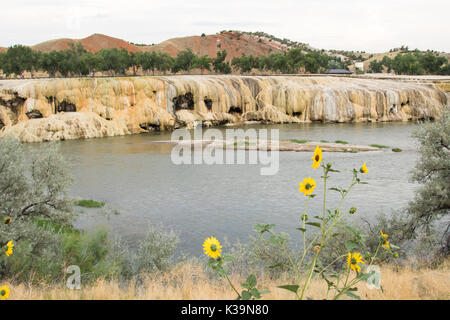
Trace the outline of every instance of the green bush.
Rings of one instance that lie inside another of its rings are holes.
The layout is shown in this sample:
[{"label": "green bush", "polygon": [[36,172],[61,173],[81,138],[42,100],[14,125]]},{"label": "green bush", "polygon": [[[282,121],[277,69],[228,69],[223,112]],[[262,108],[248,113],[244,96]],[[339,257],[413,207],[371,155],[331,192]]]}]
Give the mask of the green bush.
[{"label": "green bush", "polygon": [[[0,278],[14,280],[21,282],[49,282],[62,281],[65,277],[65,271],[68,266],[75,265],[80,267],[82,284],[100,278],[130,278],[147,271],[161,270],[169,268],[178,242],[178,236],[172,232],[167,232],[158,227],[151,227],[145,239],[139,243],[137,249],[128,248],[119,238],[111,239],[105,229],[91,231],[77,230],[72,226],[75,216],[73,208],[74,202],[66,197],[67,190],[72,181],[67,169],[69,165],[58,152],[54,144],[42,144],[40,148],[32,152],[26,152],[23,145],[12,139],[0,140],[0,167],[2,171],[0,182],[0,215],[1,221],[12,219],[8,224],[0,223],[0,241],[1,247],[9,241],[14,242],[14,252],[11,256],[0,255]],[[99,207],[105,204],[90,200],[81,200],[76,204],[91,207]]]},{"label": "green bush", "polygon": [[302,140],[296,139],[292,139],[289,141],[296,143],[303,144],[308,142],[311,140]]},{"label": "green bush", "polygon": [[105,204],[105,202],[98,202],[94,200],[80,200],[75,203],[78,206],[89,208],[100,208],[104,206]]},{"label": "green bush", "polygon": [[382,148],[389,148],[389,146],[382,145],[378,144],[370,144],[371,147]]}]

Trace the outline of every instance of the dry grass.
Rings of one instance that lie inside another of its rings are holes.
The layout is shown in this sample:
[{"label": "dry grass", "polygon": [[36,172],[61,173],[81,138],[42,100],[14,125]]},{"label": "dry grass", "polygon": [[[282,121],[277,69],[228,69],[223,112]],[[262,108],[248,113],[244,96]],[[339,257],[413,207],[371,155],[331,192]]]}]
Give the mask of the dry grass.
[{"label": "dry grass", "polygon": [[[139,286],[132,282],[120,286],[119,282],[101,280],[80,290],[69,290],[62,286],[49,286],[45,285],[35,286],[30,286],[22,284],[6,283],[11,289],[10,299],[152,299],[192,299],[197,300],[234,299],[236,294],[222,281],[211,280],[200,266],[193,264],[183,264],[168,273],[156,273],[149,275],[147,280]],[[364,284],[360,284],[358,293],[362,299],[441,299],[450,300],[450,263],[448,262],[434,270],[429,269],[415,270],[406,267],[396,270],[395,266],[383,266],[381,270],[381,279],[384,292],[380,290],[370,290]],[[294,299],[293,295],[284,290],[276,288],[277,285],[290,283],[285,279],[275,281],[268,279],[261,279],[259,287],[270,289],[270,294],[265,295],[263,299]],[[323,299],[326,291],[326,287],[323,281],[316,280],[312,282],[308,296],[314,299]],[[236,284],[243,282],[239,277],[231,277],[232,281]]]}]

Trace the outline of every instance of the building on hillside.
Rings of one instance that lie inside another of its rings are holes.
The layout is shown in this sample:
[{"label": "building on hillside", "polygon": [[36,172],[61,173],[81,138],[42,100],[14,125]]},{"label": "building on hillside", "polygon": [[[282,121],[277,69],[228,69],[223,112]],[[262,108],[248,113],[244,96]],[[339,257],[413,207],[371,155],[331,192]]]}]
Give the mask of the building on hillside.
[{"label": "building on hillside", "polygon": [[354,73],[346,69],[330,69],[326,71],[325,74],[352,74]]},{"label": "building on hillside", "polygon": [[356,62],[354,63],[355,69],[355,70],[359,70],[364,71],[364,63],[362,62]]}]

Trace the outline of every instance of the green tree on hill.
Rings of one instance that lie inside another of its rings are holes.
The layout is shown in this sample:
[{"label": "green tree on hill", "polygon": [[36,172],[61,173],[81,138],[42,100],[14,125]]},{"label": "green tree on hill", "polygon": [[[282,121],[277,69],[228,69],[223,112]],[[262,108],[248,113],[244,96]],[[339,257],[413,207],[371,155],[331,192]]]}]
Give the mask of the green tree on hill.
[{"label": "green tree on hill", "polygon": [[119,50],[116,47],[111,49],[102,49],[98,54],[102,57],[103,63],[102,67],[102,71],[112,72],[113,75],[120,74],[125,74],[125,72],[131,65],[131,60],[127,50],[123,49]]},{"label": "green tree on hill", "polygon": [[207,55],[202,55],[204,56],[196,57],[194,60],[194,66],[195,68],[199,68],[201,70],[201,74],[203,74],[204,70],[210,71],[211,69],[211,64],[213,60],[213,59],[208,57]]},{"label": "green tree on hill", "polygon": [[36,55],[33,54],[33,50],[27,46],[19,45],[13,45],[15,46],[9,47],[6,53],[3,57],[3,71],[8,75],[13,74],[17,75],[21,75],[25,71],[32,71],[34,66],[36,63]]},{"label": "green tree on hill", "polygon": [[213,68],[216,73],[228,74],[231,73],[231,68],[228,62],[224,62],[227,55],[227,51],[225,50],[221,50],[223,51],[217,51],[217,54],[212,63],[213,64]]},{"label": "green tree on hill", "polygon": [[383,70],[383,63],[380,61],[374,60],[370,62],[369,67],[369,72],[372,73],[381,73]]},{"label": "green tree on hill", "polygon": [[190,74],[190,71],[193,67],[196,56],[190,48],[178,52],[178,53],[173,65],[172,70],[175,74],[179,71],[186,71]]},{"label": "green tree on hill", "polygon": [[157,52],[156,61],[156,69],[164,73],[165,75],[167,71],[171,70],[175,62],[175,59],[167,53],[165,52]]},{"label": "green tree on hill", "polygon": [[151,69],[153,76],[155,73],[155,69],[157,69],[158,61],[158,54],[155,52],[140,52],[136,54],[136,58],[137,64],[141,66],[144,72],[148,74],[148,73]]},{"label": "green tree on hill", "polygon": [[240,70],[241,73],[245,73],[249,72],[253,69],[255,68],[259,69],[263,69],[260,59],[257,57],[252,56],[254,55],[247,56],[244,54],[239,58],[233,58],[231,62],[232,67],[237,70]]}]

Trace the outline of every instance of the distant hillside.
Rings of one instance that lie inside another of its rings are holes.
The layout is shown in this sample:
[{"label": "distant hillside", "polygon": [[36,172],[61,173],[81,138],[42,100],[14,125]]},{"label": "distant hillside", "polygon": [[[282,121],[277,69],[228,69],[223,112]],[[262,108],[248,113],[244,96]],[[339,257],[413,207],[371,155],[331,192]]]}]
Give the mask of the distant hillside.
[{"label": "distant hillside", "polygon": [[272,52],[281,52],[287,50],[288,46],[277,41],[273,41],[269,39],[235,31],[229,31],[211,35],[193,36],[169,39],[159,44],[151,46],[145,46],[141,48],[146,51],[162,51],[167,52],[174,57],[178,52],[186,49],[190,49],[198,55],[207,55],[211,57],[215,57],[218,50],[227,50],[227,56],[226,61],[230,61],[233,57],[241,57],[243,54],[257,56],[266,55]]},{"label": "distant hillside", "polygon": [[8,49],[4,47],[0,47],[0,52],[6,52],[7,50]]},{"label": "distant hillside", "polygon": [[69,45],[71,43],[75,44],[79,42],[82,44],[85,49],[93,53],[95,53],[103,49],[107,49],[116,48],[121,49],[123,48],[130,52],[137,52],[143,50],[139,47],[131,44],[123,40],[111,37],[101,34],[94,34],[90,36],[82,39],[71,39],[67,38],[59,39],[52,40],[40,43],[31,47],[35,50],[44,52],[48,52],[54,50],[65,50],[70,48]]}]

